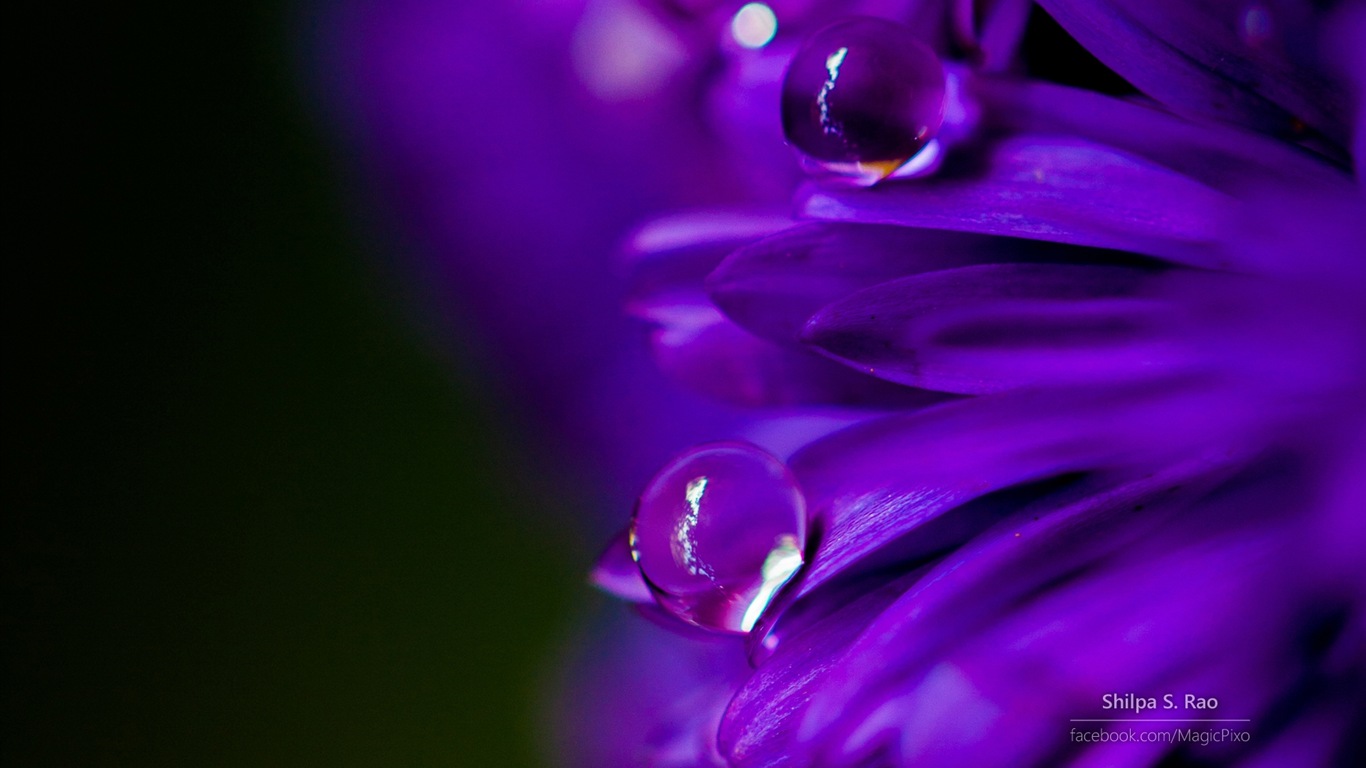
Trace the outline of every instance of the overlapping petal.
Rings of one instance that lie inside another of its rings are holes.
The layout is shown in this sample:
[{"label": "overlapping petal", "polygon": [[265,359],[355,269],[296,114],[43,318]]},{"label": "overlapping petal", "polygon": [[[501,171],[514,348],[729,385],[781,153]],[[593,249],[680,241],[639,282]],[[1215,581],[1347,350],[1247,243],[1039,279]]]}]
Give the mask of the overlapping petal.
[{"label": "overlapping petal", "polygon": [[1349,108],[1340,91],[1322,72],[1322,64],[1315,56],[1319,33],[1319,12],[1312,4],[1293,0],[1247,3],[1237,0],[1197,0],[1176,4],[1151,3],[1144,0],[1104,0],[1098,3],[1073,0],[1040,0],[1040,4],[1075,38],[1105,64],[1152,97],[1183,114],[1214,117],[1278,136],[1293,137],[1307,124],[1334,142],[1346,143]]},{"label": "overlapping petal", "polygon": [[[842,622],[845,632],[853,625],[859,632],[858,639],[834,646],[816,648],[820,625],[778,630],[781,639],[771,660],[758,670],[727,711],[727,727],[737,729],[755,714],[747,702],[753,691],[772,687],[771,677],[793,681],[782,669],[796,655],[807,667],[821,672],[800,677],[801,700],[817,710],[803,706],[804,731],[825,729],[811,724],[837,720],[867,686],[895,686],[895,671],[908,664],[932,665],[938,655],[997,619],[1002,611],[1027,599],[1047,585],[1100,561],[1171,520],[1196,493],[1221,477],[1225,471],[1218,461],[1198,460],[1146,477],[1121,474],[1076,483],[1025,507],[1003,505],[1006,514],[997,525],[960,550],[948,552],[929,572],[906,577],[914,585],[898,584],[894,592],[902,596],[879,611],[876,621]],[[835,658],[814,658],[817,653],[832,654]],[[774,737],[794,738],[789,732]]]},{"label": "overlapping petal", "polygon": [[831,185],[810,187],[798,194],[802,213],[816,219],[873,224],[885,224],[1009,236],[1094,247],[1121,249],[1196,266],[1224,266],[1218,243],[1232,206],[1230,198],[1180,173],[1104,145],[1071,137],[1017,135],[988,145],[958,166],[947,165],[936,177],[885,183],[869,189]]},{"label": "overlapping petal", "polygon": [[825,307],[812,317],[803,330],[802,339],[836,358],[880,378],[927,389],[972,394],[1036,385],[1067,385],[1134,380],[1171,374],[1189,363],[1190,352],[1177,343],[1183,308],[1144,293],[1145,285],[1155,280],[1153,271],[1120,267],[1012,264],[966,267],[891,281],[861,291]]},{"label": "overlapping petal", "polygon": [[962,232],[905,227],[810,221],[756,241],[729,254],[705,279],[709,297],[727,316],[754,334],[779,342],[796,341],[809,318],[823,306],[861,290],[902,277],[977,264],[1029,262],[1082,263],[1135,263],[1139,260],[1127,253],[1009,239]]}]

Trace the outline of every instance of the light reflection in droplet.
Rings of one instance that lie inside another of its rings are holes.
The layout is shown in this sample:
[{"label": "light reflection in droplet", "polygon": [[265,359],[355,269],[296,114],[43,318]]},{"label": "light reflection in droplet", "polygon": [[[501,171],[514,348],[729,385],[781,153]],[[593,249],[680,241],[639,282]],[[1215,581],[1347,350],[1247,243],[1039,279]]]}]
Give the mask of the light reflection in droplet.
[{"label": "light reflection in droplet", "polygon": [[782,461],[750,443],[726,442],[699,446],[668,463],[643,490],[633,516],[630,543],[642,579],[661,607],[688,624],[720,632],[745,633],[752,629],[781,590],[803,566],[807,522],[804,498],[795,477]]},{"label": "light reflection in droplet", "polygon": [[742,618],[740,627],[743,632],[750,632],[779,589],[785,585],[803,565],[803,554],[794,535],[782,535],[776,540],[774,549],[768,554],[761,568],[762,583],[757,593],[747,608]]},{"label": "light reflection in droplet", "polygon": [[751,2],[740,8],[732,19],[731,26],[732,37],[742,46],[751,49],[762,48],[774,39],[777,31],[777,17],[769,6],[759,2]]}]

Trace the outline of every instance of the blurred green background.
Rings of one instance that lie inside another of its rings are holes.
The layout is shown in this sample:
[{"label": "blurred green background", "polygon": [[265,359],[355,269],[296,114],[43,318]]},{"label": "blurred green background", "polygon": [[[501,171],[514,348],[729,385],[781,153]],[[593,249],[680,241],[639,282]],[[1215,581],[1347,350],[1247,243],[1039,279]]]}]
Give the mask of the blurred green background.
[{"label": "blurred green background", "polygon": [[506,765],[539,765],[540,691],[582,580],[583,554],[536,512],[548,499],[503,417],[514,404],[493,403],[477,370],[458,373],[438,362],[404,320],[399,291],[379,274],[347,216],[337,166],[300,94],[289,3],[31,8],[6,31],[17,139],[4,152],[18,235],[5,259],[4,574],[4,765]]}]

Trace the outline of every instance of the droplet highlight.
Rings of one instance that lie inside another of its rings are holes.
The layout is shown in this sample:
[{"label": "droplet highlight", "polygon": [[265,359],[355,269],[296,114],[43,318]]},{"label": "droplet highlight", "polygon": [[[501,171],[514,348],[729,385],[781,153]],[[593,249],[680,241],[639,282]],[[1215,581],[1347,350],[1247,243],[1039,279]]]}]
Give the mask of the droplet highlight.
[{"label": "droplet highlight", "polygon": [[678,618],[692,625],[723,632],[746,633],[752,629],[779,591],[798,573],[804,563],[807,527],[805,502],[794,476],[779,459],[748,443],[730,442],[700,446],[672,461],[649,483],[637,503],[629,539],[632,555],[657,603]]}]

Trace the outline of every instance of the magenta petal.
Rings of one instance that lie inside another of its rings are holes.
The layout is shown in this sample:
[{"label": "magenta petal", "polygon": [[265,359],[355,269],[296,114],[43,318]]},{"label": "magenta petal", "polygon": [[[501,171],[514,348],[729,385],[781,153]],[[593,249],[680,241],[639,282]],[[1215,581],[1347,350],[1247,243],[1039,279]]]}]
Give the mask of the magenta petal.
[{"label": "magenta petal", "polygon": [[1002,71],[1010,68],[1015,63],[1015,55],[1023,38],[1033,3],[1029,0],[996,0],[987,7],[978,34],[978,54],[985,71]]},{"label": "magenta petal", "polygon": [[1279,136],[1293,136],[1297,121],[1318,129],[1334,142],[1346,143],[1349,108],[1343,93],[1321,74],[1313,57],[1319,34],[1317,14],[1306,4],[1283,2],[1247,3],[1242,0],[1192,0],[1180,3],[1155,3],[1148,0],[1105,0],[1099,3],[1079,0],[1041,0],[1040,4],[1093,55],[1144,92],[1178,112],[1189,115],[1213,117]]},{"label": "magenta petal", "polygon": [[973,58],[984,71],[999,71],[1009,68],[1014,62],[1015,54],[1023,36],[1032,3],[1028,0],[991,0],[983,4],[972,0],[953,0],[950,21],[958,44],[970,52]]},{"label": "magenta petal", "polygon": [[994,77],[978,77],[967,81],[973,97],[981,103],[985,122],[990,129],[1009,133],[1070,135],[1102,144],[1175,170],[1216,190],[1237,194],[1251,184],[1305,184],[1342,187],[1351,183],[1348,175],[1319,156],[1287,143],[1236,126],[1184,120],[1149,103],[1122,100],[1092,92],[1053,84]]},{"label": "magenta petal", "polygon": [[805,490],[820,542],[795,590],[800,595],[840,573],[844,568],[961,503],[1005,488],[1073,472],[1180,459],[1203,449],[1228,450],[1237,445],[1256,445],[1261,436],[1248,428],[1249,414],[1263,406],[1259,401],[1233,398],[1217,382],[1183,381],[1117,385],[1105,389],[1068,388],[1046,391],[1023,390],[948,403],[905,414],[868,421],[816,441],[794,455],[789,463]]},{"label": "magenta petal", "polygon": [[[930,659],[940,646],[956,642],[1038,587],[1095,561],[1107,558],[1139,536],[1159,527],[1189,503],[1193,493],[1180,487],[1196,482],[1203,489],[1223,474],[1218,461],[1197,460],[1170,467],[1152,476],[1135,478],[1132,474],[1105,475],[1070,490],[1057,499],[1047,499],[1023,509],[932,569],[903,599],[916,608],[893,617],[898,626],[922,628],[922,632],[914,647],[901,647],[897,657],[907,662],[920,658]],[[873,635],[864,641],[864,673],[873,674],[871,659],[886,652],[897,642],[894,635]],[[851,693],[856,681],[849,678],[845,686]]]},{"label": "magenta petal", "polygon": [[812,218],[974,232],[1132,251],[1197,266],[1223,266],[1217,245],[1231,208],[1231,199],[1185,176],[1136,157],[1094,143],[1057,137],[1019,136],[982,149],[979,166],[952,171],[947,167],[937,177],[884,183],[868,189],[834,186],[807,187],[801,209]]},{"label": "magenta petal", "polygon": [[[1119,386],[1103,393],[1082,389],[1013,392],[947,403],[854,426],[809,444],[789,462],[805,492],[814,528],[821,532],[805,572],[780,600],[779,609],[835,578],[850,566],[973,499],[1019,485],[1065,474],[1108,467],[1180,459],[1214,445],[1251,444],[1252,437],[1235,432],[1243,403],[1227,404],[1222,389],[1171,384]],[[970,528],[990,519],[990,510],[979,510],[961,521]],[[956,545],[951,526],[935,526],[942,545]]]},{"label": "magenta petal", "polygon": [[[801,732],[809,738],[833,732],[843,754],[866,751],[891,736],[895,753],[905,761],[939,766],[952,759],[978,765],[998,753],[1011,754],[1019,765],[1050,764],[1049,750],[1056,748],[1058,724],[1072,717],[1101,717],[1101,694],[1118,690],[1153,697],[1172,690],[1203,691],[1226,702],[1222,717],[1257,717],[1267,705],[1276,688],[1246,674],[1253,669],[1273,681],[1291,670],[1283,655],[1281,626],[1290,619],[1286,590],[1277,579],[1287,541],[1284,530],[1234,531],[1212,542],[1172,537],[1157,528],[1145,542],[1127,544],[1130,550],[1085,571],[1085,578],[1048,583],[1035,580],[1056,572],[1044,561],[1022,575],[1036,589],[1033,596],[979,615],[988,625],[972,628],[965,643],[942,634],[945,621],[958,632],[966,628],[953,614],[925,605],[927,594],[912,589],[897,601],[844,654],[840,685],[827,684],[815,692]],[[948,733],[909,707],[927,687],[934,691],[943,672],[950,670],[962,700],[957,723]],[[904,716],[891,734],[867,733],[887,708]],[[1089,541],[1074,539],[1072,547],[1055,547],[1055,557],[1067,557],[1070,549],[1088,550]],[[999,574],[987,585],[1010,589],[1008,574]],[[973,607],[961,594],[949,606],[955,611]],[[971,737],[984,730],[996,736],[991,740]],[[927,592],[938,587],[932,576],[926,578]],[[1255,618],[1244,609],[1251,603],[1259,606]]]},{"label": "magenta petal", "polygon": [[[743,765],[780,765],[784,754],[805,766],[815,752],[811,727],[799,748],[794,750],[793,719],[805,717],[806,703],[830,686],[832,696],[841,696],[848,686],[878,683],[878,658],[898,665],[919,659],[986,622],[1027,593],[1068,570],[1105,556],[1135,537],[1160,525],[1164,518],[1150,513],[1148,523],[1123,525],[1136,503],[1156,504],[1176,486],[1210,476],[1213,466],[1200,462],[1144,479],[1097,481],[1068,492],[1064,497],[1019,511],[1007,522],[926,573],[911,573],[901,579],[881,580],[885,587],[856,600],[838,602],[849,606],[784,637],[776,652],[743,687],[728,709],[722,728],[722,746]],[[895,614],[899,622],[917,616],[915,638],[909,640],[906,633],[866,632],[870,622],[887,627],[886,608],[910,600],[915,593],[916,612]],[[870,676],[857,682],[850,677],[850,668]],[[876,651],[867,650],[872,643],[882,643]],[[813,594],[811,600],[825,599],[826,594]],[[915,582],[908,593],[906,580]]]},{"label": "magenta petal", "polygon": [[653,603],[654,599],[642,576],[640,569],[631,554],[628,539],[629,531],[623,531],[614,538],[599,558],[590,575],[590,583],[618,598],[634,603]]},{"label": "magenta petal", "polygon": [[680,291],[695,291],[703,279],[727,253],[746,243],[789,226],[792,222],[786,217],[760,213],[743,213],[724,211],[696,211],[654,219],[639,227],[624,243],[619,260],[626,274],[631,301],[636,304],[649,303],[660,296]]},{"label": "magenta petal", "polygon": [[651,345],[658,365],[667,375],[696,391],[723,401],[748,406],[777,406],[815,403],[872,406],[914,407],[942,399],[939,395],[906,388],[863,375],[795,345],[784,347],[750,334],[723,316],[716,308],[700,299],[691,302],[680,296],[648,309],[648,315],[662,326],[651,335]]},{"label": "magenta petal", "polygon": [[802,764],[803,749],[794,749],[793,737],[811,690],[829,673],[841,650],[909,586],[900,580],[892,580],[863,596],[849,602],[796,636],[785,640],[773,656],[740,687],[723,716],[718,740],[721,752],[738,768],[754,768]]},{"label": "magenta petal", "polygon": [[733,252],[706,278],[709,295],[719,308],[743,327],[762,337],[784,342],[795,341],[808,318],[823,305],[859,289],[910,274],[1009,258],[1010,250],[1000,238],[964,233],[885,226],[809,222],[760,240]]},{"label": "magenta petal", "polygon": [[808,319],[820,308],[854,292],[900,277],[975,264],[1024,261],[1071,262],[1136,262],[1136,257],[1109,251],[951,231],[891,226],[816,222],[799,225],[739,248],[724,259],[705,281],[711,299],[726,315],[750,332],[775,341],[790,342],[797,339]]},{"label": "magenta petal", "polygon": [[1072,265],[996,264],[942,271],[891,281],[854,294],[817,312],[804,329],[803,340],[857,369],[891,381],[932,390],[975,394],[1033,385],[1095,383],[1110,380],[1128,380],[1170,373],[1189,357],[1176,342],[1170,321],[1180,308],[1136,294],[1153,279],[1153,271],[1128,268]]}]

